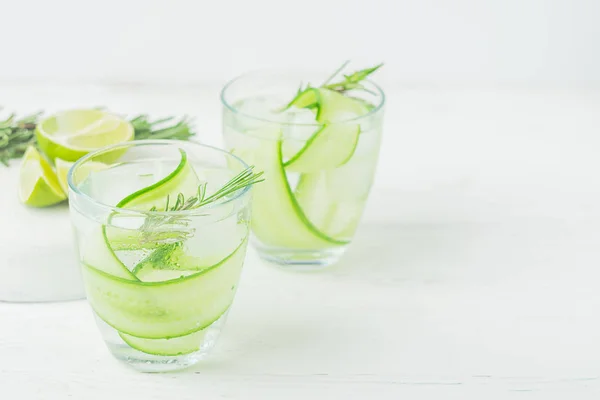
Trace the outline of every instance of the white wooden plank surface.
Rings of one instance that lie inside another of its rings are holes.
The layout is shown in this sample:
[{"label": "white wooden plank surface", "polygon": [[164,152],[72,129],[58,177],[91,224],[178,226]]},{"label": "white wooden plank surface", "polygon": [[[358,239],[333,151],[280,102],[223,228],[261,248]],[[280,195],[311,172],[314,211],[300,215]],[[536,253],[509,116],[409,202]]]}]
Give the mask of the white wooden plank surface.
[{"label": "white wooden plank surface", "polygon": [[[377,180],[363,224],[353,245],[339,266],[317,273],[291,273],[264,264],[250,251],[237,297],[219,344],[210,359],[187,371],[159,375],[136,373],[114,360],[103,345],[86,303],[20,304],[0,303],[0,388],[15,399],[228,399],[364,399],[418,399],[597,398],[600,393],[600,247],[600,159],[600,92],[543,90],[390,90],[384,143]],[[58,88],[4,86],[2,102],[25,112],[50,103],[53,110],[73,105],[109,104],[116,109],[165,113],[180,111],[197,114],[201,140],[219,145],[219,106],[215,90],[198,88]],[[19,221],[2,214],[2,230]]]}]

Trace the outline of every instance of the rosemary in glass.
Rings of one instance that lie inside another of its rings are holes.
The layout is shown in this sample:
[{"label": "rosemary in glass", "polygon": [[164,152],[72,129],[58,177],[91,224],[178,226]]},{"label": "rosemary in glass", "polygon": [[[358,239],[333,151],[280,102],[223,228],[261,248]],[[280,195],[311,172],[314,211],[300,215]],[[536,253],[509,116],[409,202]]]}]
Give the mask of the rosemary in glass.
[{"label": "rosemary in glass", "polygon": [[[185,199],[184,194],[180,193],[176,196],[174,200],[167,196],[164,208],[160,210],[153,206],[149,211],[152,212],[174,212],[197,209],[219,201],[247,187],[263,181],[263,172],[254,173],[254,166],[250,166],[234,177],[213,193],[207,196],[207,183],[201,183],[198,187],[196,195]],[[142,233],[142,242],[148,243],[158,239],[168,237],[169,241],[173,242],[182,241],[186,239],[195,232],[193,229],[187,229],[190,220],[184,215],[149,214],[145,219],[140,229]]]}]

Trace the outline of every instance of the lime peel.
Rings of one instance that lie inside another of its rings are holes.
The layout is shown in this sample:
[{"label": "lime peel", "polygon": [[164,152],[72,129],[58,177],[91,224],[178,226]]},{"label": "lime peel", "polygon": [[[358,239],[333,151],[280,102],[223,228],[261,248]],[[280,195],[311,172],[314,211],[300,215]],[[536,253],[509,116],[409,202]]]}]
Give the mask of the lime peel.
[{"label": "lime peel", "polygon": [[44,207],[56,204],[65,200],[66,196],[61,188],[56,175],[48,161],[37,151],[35,147],[29,146],[26,151],[23,158],[20,171],[19,190],[19,196],[22,203],[32,207]]},{"label": "lime peel", "polygon": [[93,109],[86,110],[81,109],[61,112],[44,119],[36,127],[36,138],[41,150],[52,160],[59,158],[63,160],[73,162],[88,153],[102,147],[133,140],[135,131],[131,123],[107,112]]}]

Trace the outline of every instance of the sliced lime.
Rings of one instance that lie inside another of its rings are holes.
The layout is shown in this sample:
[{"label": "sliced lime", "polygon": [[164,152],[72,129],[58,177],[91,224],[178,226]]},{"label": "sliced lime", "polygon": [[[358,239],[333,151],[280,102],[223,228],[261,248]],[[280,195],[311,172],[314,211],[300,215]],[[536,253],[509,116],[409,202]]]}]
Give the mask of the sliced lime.
[{"label": "sliced lime", "polygon": [[44,207],[59,203],[65,200],[66,196],[62,189],[52,168],[48,162],[34,147],[30,146],[26,151],[23,157],[20,171],[19,192],[20,201],[24,204],[33,207]]},{"label": "sliced lime", "polygon": [[[58,181],[64,193],[68,195],[68,187],[67,178],[69,170],[73,166],[74,162],[67,161],[57,158],[55,161],[55,168]],[[78,170],[78,180],[82,181],[87,178],[90,173],[108,168],[108,165],[100,162],[89,161],[81,165]]]},{"label": "sliced lime", "polygon": [[36,137],[41,150],[52,160],[59,158],[66,161],[75,161],[86,154],[102,147],[131,140],[134,138],[134,129],[130,123],[116,116],[101,110],[69,110],[49,117],[40,122],[36,128]]},{"label": "sliced lime", "polygon": [[68,195],[68,185],[67,181],[68,173],[74,162],[65,161],[61,159],[55,159],[55,167],[57,179],[60,186],[64,193]]}]

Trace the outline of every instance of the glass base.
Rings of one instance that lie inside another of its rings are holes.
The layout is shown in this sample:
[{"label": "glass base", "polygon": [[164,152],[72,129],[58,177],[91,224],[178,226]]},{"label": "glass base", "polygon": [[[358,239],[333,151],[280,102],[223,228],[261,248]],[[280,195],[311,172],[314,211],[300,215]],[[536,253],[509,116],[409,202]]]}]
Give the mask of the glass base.
[{"label": "glass base", "polygon": [[144,353],[136,350],[126,345],[115,345],[107,343],[112,354],[120,361],[140,372],[155,373],[174,371],[185,369],[194,365],[204,358],[204,355],[195,353],[178,356],[158,356]]},{"label": "glass base", "polygon": [[106,344],[113,356],[120,361],[141,372],[156,373],[174,371],[191,367],[207,357],[216,344],[222,328],[225,323],[228,311],[206,329],[206,333],[200,346],[198,351],[188,354],[173,356],[162,356],[145,353],[131,347],[123,341],[116,330],[108,325],[98,317],[96,315],[96,320],[100,329]]},{"label": "glass base", "polygon": [[280,267],[291,270],[304,271],[309,271],[320,270],[333,265],[337,263],[346,250],[348,246],[340,246],[332,248],[316,250],[304,250],[280,248],[269,247],[255,241],[253,244],[256,249],[260,257],[267,262],[275,264]]}]

